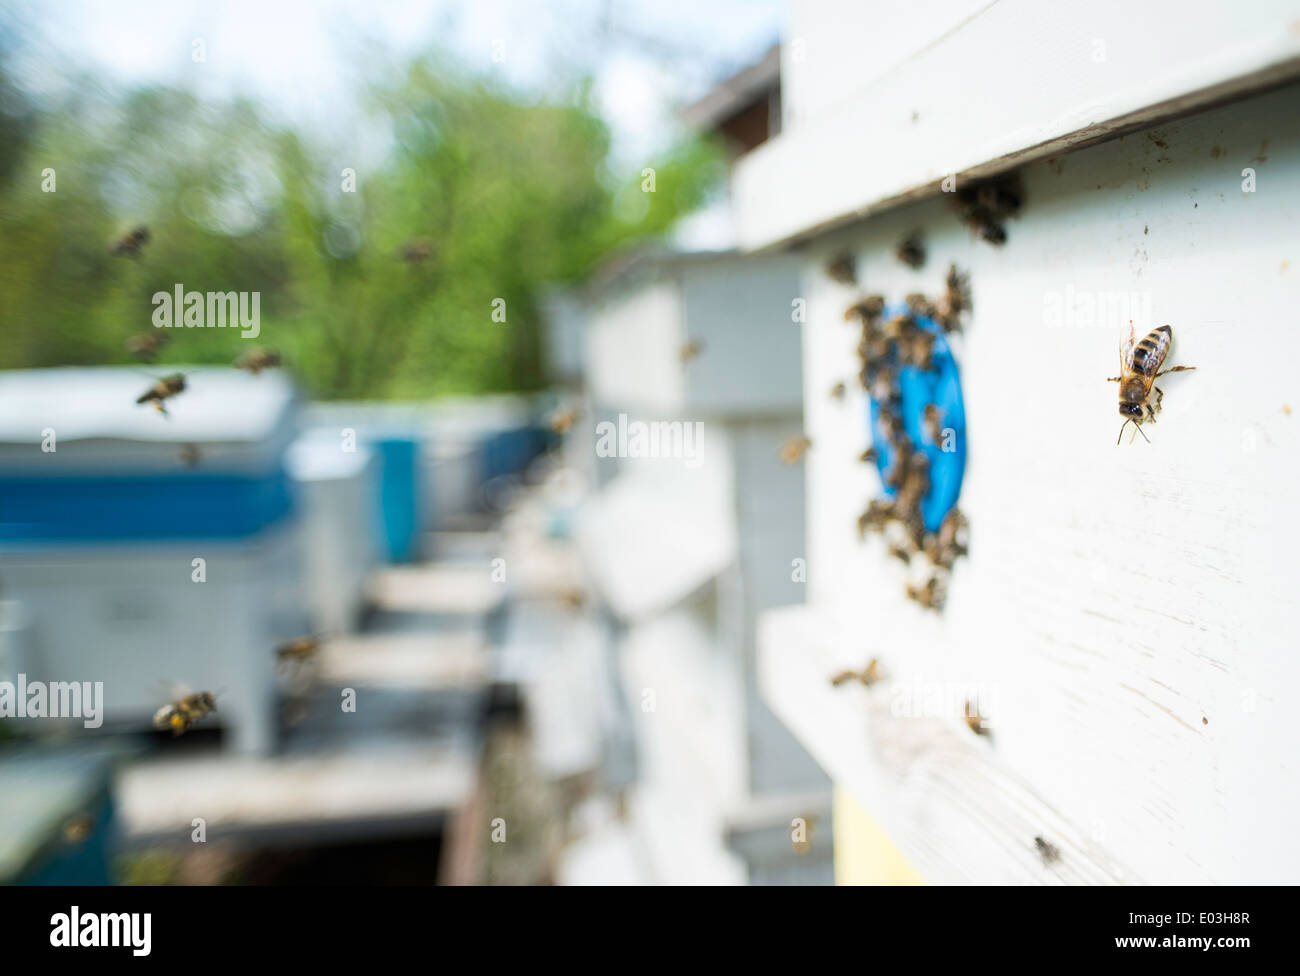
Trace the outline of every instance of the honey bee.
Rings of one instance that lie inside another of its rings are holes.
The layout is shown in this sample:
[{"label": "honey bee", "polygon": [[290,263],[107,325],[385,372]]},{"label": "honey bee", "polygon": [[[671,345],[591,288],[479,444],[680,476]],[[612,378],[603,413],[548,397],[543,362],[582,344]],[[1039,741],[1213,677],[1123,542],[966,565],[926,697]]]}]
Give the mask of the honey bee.
[{"label": "honey bee", "polygon": [[63,825],[63,834],[65,842],[73,845],[83,843],[90,835],[94,826],[94,820],[90,814],[82,812],[73,816]]},{"label": "honey bee", "polygon": [[928,403],[923,410],[923,426],[929,439],[932,444],[938,444],[941,436],[942,412],[935,403]]},{"label": "honey bee", "polygon": [[972,702],[966,701],[964,708],[964,721],[968,728],[977,735],[982,736],[991,736],[991,730],[987,728],[982,717],[979,714],[977,710],[972,707]]},{"label": "honey bee", "polygon": [[798,463],[805,455],[812,444],[811,439],[806,436],[800,436],[791,439],[782,446],[780,454],[781,460],[785,463],[791,465]]},{"label": "honey bee", "polygon": [[867,508],[859,517],[858,522],[859,535],[864,538],[868,531],[879,533],[883,531],[885,524],[894,517],[893,512],[893,502],[879,499],[872,499]]},{"label": "honey bee", "polygon": [[898,559],[906,565],[910,565],[911,557],[911,552],[904,546],[896,543],[889,546],[888,551],[891,556]]},{"label": "honey bee", "polygon": [[160,708],[153,717],[153,727],[160,729],[171,729],[174,736],[178,736],[189,730],[194,724],[210,713],[216,711],[215,696],[209,692],[199,692],[186,695]]},{"label": "honey bee", "polygon": [[832,388],[830,392],[831,399],[842,400],[846,393],[846,384],[843,382],[837,382]]},{"label": "honey bee", "polygon": [[950,569],[958,556],[967,555],[967,545],[965,539],[968,524],[964,515],[955,506],[944,518],[937,533],[926,535],[922,548],[934,565],[946,569]]},{"label": "honey bee", "polygon": [[962,187],[954,195],[954,203],[962,220],[983,239],[995,245],[1000,245],[1006,242],[1006,233],[1003,221],[1018,212],[1022,204],[1022,196],[1017,178],[1013,174],[996,179]]},{"label": "honey bee", "polygon": [[280,643],[275,650],[278,660],[282,663],[304,663],[314,658],[320,647],[320,640],[313,636],[302,636]]},{"label": "honey bee", "polygon": [[860,671],[856,670],[844,670],[837,673],[830,679],[832,685],[837,687],[852,680],[858,681],[868,688],[881,680],[881,675],[878,658],[872,657],[866,668]]},{"label": "honey bee", "polygon": [[[1196,367],[1178,366],[1161,370],[1172,343],[1172,330],[1170,325],[1161,325],[1135,344],[1135,335],[1131,325],[1129,339],[1121,354],[1121,376],[1108,378],[1108,382],[1119,382],[1119,413],[1125,419],[1117,439],[1117,446],[1128,423],[1132,423],[1145,440],[1149,440],[1141,429],[1143,422],[1155,423],[1155,415],[1161,408],[1163,393],[1154,383],[1155,379],[1167,373],[1192,370]],[[1155,404],[1149,401],[1153,390],[1156,395]]]},{"label": "honey bee", "polygon": [[851,253],[843,253],[831,259],[826,266],[826,273],[833,280],[842,284],[849,285],[855,284],[857,280],[855,260]]},{"label": "honey bee", "polygon": [[945,280],[945,290],[939,301],[935,320],[948,332],[960,331],[962,316],[972,308],[968,277],[959,273],[954,263],[949,268]]},{"label": "honey bee", "polygon": [[851,321],[855,316],[865,323],[871,323],[878,319],[883,313],[885,302],[882,295],[871,295],[849,307],[844,314],[845,321]]},{"label": "honey bee", "polygon": [[161,331],[155,331],[128,337],[125,342],[126,350],[144,362],[150,362],[155,359],[161,349],[170,341],[171,337],[168,333]]},{"label": "honey bee", "polygon": [[930,487],[929,467],[930,463],[928,456],[918,450],[908,457],[902,471],[897,478],[899,490],[895,505],[897,510],[907,512],[918,508]]},{"label": "honey bee", "polygon": [[872,464],[876,463],[879,457],[879,452],[877,448],[873,446],[863,451],[859,457],[859,462],[867,464]]},{"label": "honey bee", "polygon": [[942,582],[937,575],[932,575],[923,586],[918,587],[908,584],[906,588],[906,596],[927,609],[942,610],[946,596]]},{"label": "honey bee", "polygon": [[558,410],[550,415],[548,422],[550,429],[557,434],[565,434],[569,432],[580,415],[578,408],[574,407],[563,410]]},{"label": "honey bee", "polygon": [[1045,865],[1049,865],[1060,860],[1060,852],[1057,847],[1040,836],[1035,836],[1034,841],[1036,850]]},{"label": "honey bee", "polygon": [[401,258],[409,263],[422,263],[434,256],[435,247],[432,241],[427,238],[412,238],[403,244],[401,248]]},{"label": "honey bee", "polygon": [[281,643],[275,649],[277,663],[282,670],[295,678],[303,677],[306,669],[316,661],[321,647],[320,637],[305,635]]},{"label": "honey bee", "polygon": [[115,256],[127,256],[136,257],[141,253],[144,246],[149,242],[151,235],[147,226],[140,225],[125,234],[110,245],[110,253]]},{"label": "honey bee", "polygon": [[919,234],[913,233],[900,242],[895,251],[895,255],[898,260],[913,269],[918,269],[924,265],[926,258],[926,253],[923,242]]},{"label": "honey bee", "polygon": [[234,364],[236,368],[247,371],[252,375],[257,376],[264,370],[279,367],[282,359],[277,351],[258,347],[249,350],[237,358]]},{"label": "honey bee", "polygon": [[195,444],[191,442],[187,442],[181,446],[180,455],[182,462],[188,467],[192,468],[197,466],[203,457],[200,448]]},{"label": "honey bee", "polygon": [[703,343],[698,340],[690,340],[682,345],[679,351],[679,358],[682,363],[686,363],[698,357],[703,350]]},{"label": "honey bee", "polygon": [[183,374],[177,373],[159,379],[153,386],[136,400],[137,405],[152,401],[157,410],[163,414],[167,414],[164,402],[184,391],[186,387],[186,381]]},{"label": "honey bee", "polygon": [[905,296],[905,301],[914,316],[930,318],[934,318],[937,311],[937,306],[928,297],[921,293],[912,293]]},{"label": "honey bee", "polygon": [[916,327],[910,334],[902,350],[904,363],[928,372],[932,367],[932,359],[935,337],[933,333]]}]

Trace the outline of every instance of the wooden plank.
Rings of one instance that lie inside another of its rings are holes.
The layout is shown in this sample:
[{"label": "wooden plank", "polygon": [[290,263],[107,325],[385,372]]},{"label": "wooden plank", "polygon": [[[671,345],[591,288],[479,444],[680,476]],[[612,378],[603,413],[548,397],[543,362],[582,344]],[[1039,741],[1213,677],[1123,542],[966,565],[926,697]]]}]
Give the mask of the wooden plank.
[{"label": "wooden plank", "polygon": [[[786,56],[788,128],[738,162],[733,180],[741,248],[752,251],[820,232],[908,200],[937,193],[944,176],[978,177],[1167,119],[1300,75],[1300,19],[1293,3],[1277,0],[1253,4],[1248,14],[1228,4],[1190,12],[1171,0],[1141,4],[1104,0],[1078,6],[1002,0],[980,10],[882,75],[869,65],[891,59],[901,30],[847,29],[829,13],[836,4],[821,4],[818,20],[787,44],[803,43]],[[845,60],[834,53],[851,42],[865,78],[832,105],[818,83],[802,75],[837,71]],[[806,119],[801,113],[801,97],[813,105]]]},{"label": "wooden plank", "polygon": [[[882,685],[869,691],[855,686],[833,687],[828,679],[840,669],[834,649],[839,639],[826,636],[812,610],[794,606],[764,614],[760,631],[760,678],[768,701],[811,752],[821,758],[835,781],[854,793],[928,882],[938,884],[1110,884],[1139,881],[1089,838],[1085,828],[1070,822],[1019,777],[999,764],[991,748],[961,726],[957,715],[929,717],[895,716],[890,706],[899,685]],[[1062,851],[1060,863],[1044,866],[1035,848],[1034,836],[1045,836]]]}]

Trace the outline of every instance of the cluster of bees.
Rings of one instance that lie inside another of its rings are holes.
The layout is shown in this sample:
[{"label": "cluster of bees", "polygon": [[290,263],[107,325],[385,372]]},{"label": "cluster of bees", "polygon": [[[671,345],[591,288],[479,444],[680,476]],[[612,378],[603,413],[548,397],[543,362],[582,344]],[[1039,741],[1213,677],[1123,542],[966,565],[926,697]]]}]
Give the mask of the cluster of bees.
[{"label": "cluster of bees", "polygon": [[[861,362],[860,383],[879,406],[878,429],[890,444],[893,461],[882,477],[896,493],[893,499],[873,499],[857,521],[861,537],[870,532],[886,536],[889,553],[910,566],[914,557],[925,556],[931,567],[926,583],[906,586],[907,597],[927,608],[941,610],[946,598],[946,577],[957,557],[966,554],[967,520],[954,506],[936,532],[926,531],[920,507],[931,486],[929,457],[912,442],[902,419],[899,369],[906,364],[925,371],[931,369],[935,334],[920,326],[919,318],[929,318],[949,333],[960,331],[962,320],[971,307],[968,279],[952,265],[946,274],[944,291],[936,301],[918,293],[907,296],[908,311],[886,318],[884,297],[872,294],[848,307],[844,319],[860,321],[861,337],[858,349]],[[942,410],[932,403],[924,409],[925,436],[938,445],[942,432]],[[899,249],[910,255],[924,254],[919,238],[911,237]],[[860,456],[864,463],[876,463],[880,453],[874,446]]]},{"label": "cluster of bees", "polygon": [[[153,726],[160,730],[170,730],[174,736],[182,735],[208,715],[217,711],[216,694],[207,690],[185,694],[159,708],[153,718]],[[275,653],[281,667],[297,670],[309,665],[315,658],[320,648],[320,638],[312,636],[302,636],[285,642],[277,646]]]},{"label": "cluster of bees", "polygon": [[1018,179],[1014,173],[994,179],[959,187],[952,197],[960,219],[983,240],[998,246],[1004,244],[1007,238],[1005,221],[1020,211],[1023,197]]}]

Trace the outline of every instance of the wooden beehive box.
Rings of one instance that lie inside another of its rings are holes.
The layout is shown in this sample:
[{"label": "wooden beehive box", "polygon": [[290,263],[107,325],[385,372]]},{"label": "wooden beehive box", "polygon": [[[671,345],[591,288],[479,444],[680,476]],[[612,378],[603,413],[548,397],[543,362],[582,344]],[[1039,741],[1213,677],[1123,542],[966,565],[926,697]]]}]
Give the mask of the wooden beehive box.
[{"label": "wooden beehive box", "polygon": [[[1236,30],[1218,22],[1179,27],[1175,58],[1167,20],[1142,65],[1122,48],[1119,12],[1105,11],[1081,34],[1014,4],[987,11],[865,85],[876,97],[830,99],[817,79],[794,79],[789,130],[739,168],[742,234],[755,249],[803,242],[805,424],[814,444],[808,463],[808,606],[769,612],[760,623],[761,686],[772,707],[928,881],[942,883],[1280,883],[1300,878],[1300,846],[1290,825],[1300,807],[1300,784],[1292,769],[1300,735],[1286,700],[1300,673],[1293,647],[1300,615],[1293,595],[1300,533],[1292,503],[1300,437],[1300,387],[1294,375],[1300,278],[1295,229],[1300,213],[1300,87],[1259,88],[1293,70],[1299,37],[1277,9]],[[946,609],[932,612],[905,598],[906,570],[875,537],[859,538],[855,520],[881,488],[879,474],[857,458],[871,442],[858,375],[858,329],[842,313],[860,295],[938,294],[950,263],[969,276],[975,310],[954,342],[966,410],[968,456],[959,505],[970,520],[970,554],[955,564]],[[1157,423],[1117,445],[1116,350],[1132,319],[1139,330],[1169,323],[1175,332],[1170,362],[1198,368],[1159,380],[1166,394]],[[1034,65],[1054,54],[1062,70],[1030,91],[1014,88],[1010,69],[991,64],[960,101],[970,119],[931,133],[926,120],[955,117],[958,100],[938,98],[934,59],[968,67],[998,27]],[[1006,170],[1018,172],[1024,203],[998,247],[962,225],[939,181],[954,172],[957,185]],[[826,41],[830,3],[796,4],[795,22],[807,44]],[[829,682],[837,670],[860,667],[876,656],[887,678],[871,688]],[[1110,38],[1112,59],[1094,78],[1084,77],[1089,36]],[[915,271],[894,257],[897,244],[912,232],[924,238],[927,261]],[[845,252],[856,258],[858,286],[832,281],[825,264]],[[966,699],[981,703],[993,735],[975,736],[962,719]],[[1058,847],[1060,859],[1044,864],[1035,836]],[[850,165],[846,158],[869,140],[882,148]],[[849,393],[837,401],[828,392],[843,380]]]}]

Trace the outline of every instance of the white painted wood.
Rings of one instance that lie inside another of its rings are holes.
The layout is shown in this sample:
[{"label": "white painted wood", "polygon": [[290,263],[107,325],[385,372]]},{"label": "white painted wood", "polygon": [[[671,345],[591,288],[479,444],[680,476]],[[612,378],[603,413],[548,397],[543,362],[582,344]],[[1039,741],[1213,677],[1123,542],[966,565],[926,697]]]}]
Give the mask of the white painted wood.
[{"label": "white painted wood", "polygon": [[[805,422],[814,444],[808,459],[809,594],[813,623],[769,620],[762,641],[764,694],[823,766],[845,782],[930,880],[1138,880],[1160,884],[1293,882],[1300,878],[1300,780],[1294,772],[1300,734],[1288,697],[1300,681],[1295,559],[1300,546],[1294,499],[1300,467],[1300,339],[1291,310],[1300,307],[1300,146],[1299,87],[1291,87],[1024,168],[1027,206],[1001,249],[971,239],[941,198],[901,207],[816,242],[804,270],[811,317],[804,329]],[[855,386],[857,330],[841,317],[856,291],[828,281],[822,263],[846,246],[857,255],[861,281],[895,299],[913,290],[937,293],[949,261],[970,273],[976,311],[957,350],[967,408],[970,454],[961,504],[971,521],[971,555],[957,564],[946,613],[930,614],[903,598],[904,571],[875,538],[859,541],[854,521],[880,482],[856,457],[867,444],[864,395]],[[1116,348],[1131,315],[1143,325],[1173,324],[1172,362],[1199,369],[1163,379],[1164,411],[1144,442],[1117,444]],[[934,718],[876,722],[876,696],[827,685],[832,669],[861,666],[875,654],[900,687],[938,686],[955,699]],[[955,695],[973,687],[990,695],[993,748],[962,727]],[[1035,822],[1066,853],[1060,871],[1035,875],[1031,848]],[[918,227],[926,237],[930,261],[916,273],[891,257],[898,239]],[[1082,316],[1082,297],[1134,293],[1136,302],[1089,325]],[[1244,167],[1257,170],[1258,192],[1242,193]],[[838,380],[851,386],[844,402],[827,396]]]},{"label": "white painted wood", "polygon": [[1193,10],[1171,0],[1135,4],[1121,0],[1098,0],[1085,4],[1045,4],[1028,0],[1001,0],[991,3],[928,2],[909,14],[892,5],[861,5],[848,0],[802,0],[795,4],[784,63],[787,130],[738,161],[733,177],[740,248],[759,249],[834,226],[903,199],[935,193],[946,175],[975,176],[1019,162],[1046,157],[1137,124],[1149,124],[1300,74],[1300,10],[1292,0],[1261,0],[1246,8],[1228,4],[1201,5]]},{"label": "white painted wood", "polygon": [[679,357],[683,342],[681,297],[675,281],[669,280],[612,297],[593,311],[588,337],[589,384],[592,395],[600,403],[657,414],[672,412],[684,402],[684,379]]},{"label": "white painted wood", "polygon": [[[588,336],[589,390],[598,408],[626,412],[640,419],[663,416],[697,418],[799,412],[799,334],[791,313],[798,289],[797,262],[786,256],[743,257],[725,252],[648,258],[605,287],[591,314]],[[682,350],[689,343],[696,343],[697,354],[683,362]]]}]

